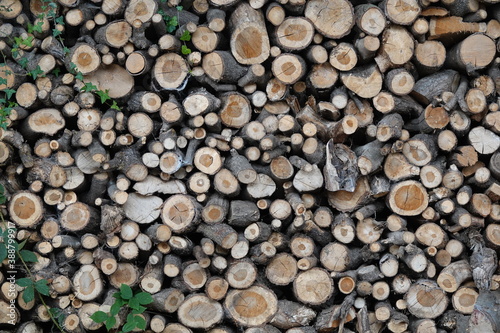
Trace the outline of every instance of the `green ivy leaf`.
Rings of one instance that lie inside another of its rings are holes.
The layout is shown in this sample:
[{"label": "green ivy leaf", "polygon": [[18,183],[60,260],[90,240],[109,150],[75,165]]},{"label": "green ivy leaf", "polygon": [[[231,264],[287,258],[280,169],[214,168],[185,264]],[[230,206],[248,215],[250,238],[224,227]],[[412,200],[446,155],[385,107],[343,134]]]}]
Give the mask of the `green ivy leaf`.
[{"label": "green ivy leaf", "polygon": [[60,16],[56,18],[55,21],[56,24],[64,25],[65,24],[64,19],[64,17],[62,16]]},{"label": "green ivy leaf", "polygon": [[116,322],[116,318],[113,316],[111,316],[107,318],[105,325],[106,325],[106,329],[109,331],[115,326]]},{"label": "green ivy leaf", "polygon": [[191,40],[191,33],[187,30],[185,30],[182,34],[180,38],[181,41],[187,41],[187,42]]},{"label": "green ivy leaf", "polygon": [[37,257],[34,252],[27,250],[22,250],[20,251],[19,252],[20,256],[22,257],[25,262],[29,262],[34,263],[38,261]]},{"label": "green ivy leaf", "polygon": [[28,23],[28,30],[27,28],[28,33],[30,33],[37,32],[42,33],[42,31],[43,21],[40,21],[35,25],[30,24],[32,23]]},{"label": "green ivy leaf", "polygon": [[135,318],[136,327],[140,329],[145,330],[146,328],[146,322],[142,316],[136,315]]},{"label": "green ivy leaf", "polygon": [[121,296],[123,299],[128,300],[132,298],[133,296],[133,292],[130,286],[129,286],[125,284],[121,284],[120,288],[120,292]]},{"label": "green ivy leaf", "polygon": [[121,111],[121,108],[120,108],[115,100],[113,100],[113,102],[110,108],[118,111]]},{"label": "green ivy leaf", "polygon": [[46,279],[42,279],[35,282],[35,289],[41,294],[47,296],[49,296],[50,289],[48,285],[48,281]]},{"label": "green ivy leaf", "polygon": [[134,299],[137,299],[140,304],[144,305],[149,304],[153,302],[153,298],[152,298],[151,294],[150,294],[146,292],[138,292],[134,297]]},{"label": "green ivy leaf", "polygon": [[186,45],[182,45],[181,50],[181,51],[183,55],[188,55],[192,53],[190,52],[192,52],[190,48],[189,49]]},{"label": "green ivy leaf", "polygon": [[14,93],[15,95],[16,91],[17,90],[11,89],[4,89],[3,92],[5,92],[7,96],[7,99],[11,99]]},{"label": "green ivy leaf", "polygon": [[177,11],[182,11],[183,10],[183,6],[176,6]]},{"label": "green ivy leaf", "polygon": [[23,296],[22,297],[24,302],[27,303],[28,303],[34,300],[35,293],[34,291],[34,287],[33,285],[29,285],[23,292]]},{"label": "green ivy leaf", "polygon": [[112,99],[109,96],[108,92],[109,90],[104,91],[100,90],[99,89],[96,93],[100,98],[102,104],[104,104],[106,101]]},{"label": "green ivy leaf", "polygon": [[0,85],[6,85],[8,82],[6,78],[0,77]]},{"label": "green ivy leaf", "polygon": [[108,319],[110,317],[105,312],[101,311],[98,311],[96,312],[89,317],[95,322],[98,323],[102,323]]},{"label": "green ivy leaf", "polygon": [[80,90],[84,92],[92,92],[97,90],[97,87],[93,84],[90,82],[86,82],[82,88]]},{"label": "green ivy leaf", "polygon": [[36,77],[43,76],[41,75],[45,73],[41,70],[40,66],[37,66],[35,69],[29,72],[28,73],[29,76],[33,77],[34,81],[35,80],[38,78]]},{"label": "green ivy leaf", "polygon": [[80,72],[78,72],[75,76],[76,79],[82,81],[83,81],[84,77],[83,79],[83,74]]},{"label": "green ivy leaf", "polygon": [[52,72],[56,77],[59,77],[61,69],[58,67],[57,67],[53,69]]},{"label": "green ivy leaf", "polygon": [[34,38],[33,36],[29,36],[28,38],[24,39],[22,39],[21,43],[18,45],[23,45],[28,47],[32,47],[33,46],[32,42]]},{"label": "green ivy leaf", "polygon": [[63,32],[58,29],[54,29],[56,28],[52,29],[52,33],[53,37],[57,37],[62,34],[62,33]]},{"label": "green ivy leaf", "polygon": [[33,281],[29,278],[21,278],[16,280],[16,284],[20,286],[21,287],[27,287],[33,285]]},{"label": "green ivy leaf", "polygon": [[[65,54],[66,55],[70,53],[70,49],[68,47],[64,47],[63,50]],[[76,69],[76,64],[75,67]]]},{"label": "green ivy leaf", "polygon": [[[24,57],[20,59],[19,58],[18,62],[21,66],[22,67],[25,69],[26,68],[28,63],[28,59],[25,57]],[[15,57],[17,57],[16,55]]]}]

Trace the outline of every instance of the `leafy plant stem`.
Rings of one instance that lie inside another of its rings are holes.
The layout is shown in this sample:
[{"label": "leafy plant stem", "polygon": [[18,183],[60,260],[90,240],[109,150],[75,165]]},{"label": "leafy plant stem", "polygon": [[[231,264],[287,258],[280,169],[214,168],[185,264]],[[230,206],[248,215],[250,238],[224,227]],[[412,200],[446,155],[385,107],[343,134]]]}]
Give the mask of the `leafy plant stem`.
[{"label": "leafy plant stem", "polygon": [[[36,290],[36,292],[38,295],[51,320],[55,326],[59,329],[61,333],[66,333],[64,330],[53,316],[48,305],[46,303],[42,295]],[[31,271],[21,255],[20,256],[19,250],[16,250],[17,254],[17,256],[21,261],[29,277],[32,281],[36,281]],[[0,217],[2,224],[6,223],[2,212],[0,210]]]}]

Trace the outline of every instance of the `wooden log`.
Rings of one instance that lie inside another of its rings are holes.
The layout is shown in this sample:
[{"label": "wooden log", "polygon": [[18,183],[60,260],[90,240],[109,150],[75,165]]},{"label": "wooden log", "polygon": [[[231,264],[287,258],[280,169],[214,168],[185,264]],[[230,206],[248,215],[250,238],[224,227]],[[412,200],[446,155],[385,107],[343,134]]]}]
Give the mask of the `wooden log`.
[{"label": "wooden log", "polygon": [[295,297],[302,303],[308,305],[315,305],[320,304],[326,301],[331,297],[334,290],[333,282],[330,276],[324,269],[318,268],[312,268],[312,269],[299,273],[293,283],[293,289]]},{"label": "wooden log", "polygon": [[385,14],[393,23],[401,25],[409,25],[413,23],[416,19],[420,13],[421,9],[417,1],[407,1],[403,4],[399,4],[389,0],[385,0],[387,1],[382,2],[381,7],[384,11]]},{"label": "wooden log", "polygon": [[[269,322],[276,313],[278,309],[278,301],[274,293],[270,290],[261,286],[253,286],[249,288],[241,290],[231,290],[226,297],[224,304],[224,308],[230,316],[230,318],[240,325],[247,327],[259,326]],[[241,304],[245,304],[245,306],[238,306]]]},{"label": "wooden log", "polygon": [[[415,46],[413,38],[409,32],[401,26],[397,25],[392,25],[386,28],[382,36],[384,42],[382,44],[379,53],[375,58],[375,60],[381,72],[385,72],[390,68],[396,67],[405,64],[413,55]],[[404,12],[406,16],[406,11],[404,11]]]},{"label": "wooden log", "polygon": [[250,7],[250,5],[241,3],[229,18],[229,27],[232,33],[230,43],[231,51],[235,59],[241,64],[246,65],[259,64],[265,61],[269,56],[269,38],[265,26],[264,18],[261,12]]},{"label": "wooden log", "polygon": [[[469,72],[475,70],[485,68],[493,61],[495,52],[495,46],[492,40],[486,35],[478,33],[470,36],[455,46],[447,52],[446,65],[448,66]],[[477,49],[477,45],[481,45],[481,49]]]},{"label": "wooden log", "polygon": [[360,177],[356,182],[356,186],[354,192],[349,192],[344,190],[333,192],[329,192],[328,196],[328,200],[331,206],[343,212],[351,212],[355,210],[360,207],[368,201],[369,197],[369,188],[370,186],[366,177]]},{"label": "wooden log", "polygon": [[[331,0],[327,1],[312,1],[307,3],[304,14],[313,24],[320,33],[327,37],[337,39],[342,37],[348,34],[355,23],[354,11],[351,3],[347,1]],[[330,21],[335,22],[333,25],[328,23]]]},{"label": "wooden log", "polygon": [[153,302],[148,305],[148,307],[156,311],[164,313],[173,313],[177,311],[180,305],[184,302],[185,296],[178,289],[172,288],[167,288],[153,295]]},{"label": "wooden log", "polygon": [[383,11],[378,7],[372,4],[361,4],[355,7],[356,26],[362,31],[367,34],[371,36],[378,36],[384,29],[386,20]]},{"label": "wooden log", "polygon": [[222,307],[218,302],[211,300],[206,296],[202,294],[194,294],[189,296],[188,296],[180,306],[177,311],[179,320],[184,325],[191,328],[202,328],[207,329],[218,323],[223,319],[224,315]]},{"label": "wooden log", "polygon": [[413,284],[405,295],[405,299],[408,305],[408,309],[411,314],[419,318],[426,319],[432,319],[437,317],[443,313],[447,308],[449,300],[443,290],[439,288],[435,282],[430,280],[419,280]]},{"label": "wooden log", "polygon": [[201,205],[196,202],[194,198],[186,195],[179,194],[173,196],[166,200],[163,206],[161,214],[162,221],[171,228],[173,232],[182,234],[195,229],[197,224],[201,221]]},{"label": "wooden log", "polygon": [[73,287],[76,297],[83,301],[90,301],[95,299],[103,292],[104,288],[103,283],[100,276],[99,270],[93,265],[83,265],[75,274],[72,281],[73,283]]},{"label": "wooden log", "polygon": [[475,305],[474,310],[469,321],[467,329],[471,332],[493,332],[498,329],[499,325],[498,320],[497,310],[495,309],[494,304],[498,304],[498,291],[488,292],[480,293]]},{"label": "wooden log", "polygon": [[350,90],[359,96],[363,98],[371,98],[376,96],[380,91],[382,87],[382,76],[380,72],[375,65],[370,65],[368,66],[358,67],[354,69],[347,73],[341,73],[340,77],[344,85]]},{"label": "wooden log", "polygon": [[180,56],[174,53],[168,53],[157,58],[154,66],[152,75],[154,82],[161,88],[168,90],[180,90],[184,88],[185,84],[187,84],[188,69],[186,61]]}]

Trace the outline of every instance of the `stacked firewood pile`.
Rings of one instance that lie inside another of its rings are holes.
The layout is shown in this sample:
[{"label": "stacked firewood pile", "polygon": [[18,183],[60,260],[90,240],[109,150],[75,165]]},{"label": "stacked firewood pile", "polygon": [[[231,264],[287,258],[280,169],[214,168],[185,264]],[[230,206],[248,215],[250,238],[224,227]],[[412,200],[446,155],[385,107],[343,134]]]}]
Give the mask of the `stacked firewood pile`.
[{"label": "stacked firewood pile", "polygon": [[[1,0],[0,50],[4,60],[0,74],[3,91],[16,91],[12,98],[18,105],[11,110],[0,144],[1,183],[9,200],[2,214],[17,227],[17,241],[28,240],[26,247],[36,252],[39,261],[31,267],[36,277],[49,280],[51,291],[45,302],[66,314],[62,323],[66,333],[106,330],[88,317],[98,310],[108,311],[115,291],[123,283],[151,294],[154,300],[143,315],[149,332],[300,332],[500,332],[498,251],[500,247],[500,57],[500,7],[497,0],[386,0],[382,1],[314,0],[165,0],[103,0],[81,1]],[[24,303],[20,287],[15,298],[17,332],[48,332],[52,323],[41,302]],[[0,322],[9,327],[8,266],[4,263],[0,296]],[[43,15],[50,9],[56,13],[51,19]]]}]

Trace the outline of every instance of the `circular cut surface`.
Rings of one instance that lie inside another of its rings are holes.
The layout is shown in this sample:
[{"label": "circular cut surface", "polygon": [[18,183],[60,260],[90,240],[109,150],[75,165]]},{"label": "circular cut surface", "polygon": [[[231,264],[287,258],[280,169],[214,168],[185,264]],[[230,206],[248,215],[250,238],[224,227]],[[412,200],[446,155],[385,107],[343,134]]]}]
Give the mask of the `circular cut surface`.
[{"label": "circular cut surface", "polygon": [[483,34],[475,34],[466,38],[461,44],[461,48],[460,53],[461,59],[466,66],[469,65],[473,66],[475,68],[483,68],[489,65],[493,60],[496,54],[494,41],[489,37]]},{"label": "circular cut surface", "polygon": [[44,211],[42,202],[40,198],[36,195],[30,192],[19,192],[12,196],[9,205],[9,213],[10,217],[15,223],[21,227],[30,227],[34,225],[40,221],[43,215]]},{"label": "circular cut surface", "polygon": [[298,300],[306,304],[316,305],[321,304],[328,300],[332,294],[334,289],[332,279],[326,270],[319,268],[312,268],[312,269],[299,273],[293,284],[294,292]]},{"label": "circular cut surface", "polygon": [[305,17],[311,21],[318,31],[327,37],[335,39],[343,37],[349,33],[354,24],[353,8],[351,2],[344,0],[312,0],[307,2],[305,13]]},{"label": "circular cut surface", "polygon": [[196,294],[187,298],[180,306],[177,312],[179,320],[181,323],[191,328],[198,328],[207,329],[219,322],[223,319],[223,310],[221,304],[209,298],[203,294]]},{"label": "circular cut surface", "polygon": [[448,303],[448,298],[445,292],[438,286],[436,282],[429,280],[419,280],[410,287],[405,297],[408,304],[408,309],[410,313],[418,318],[432,319],[438,317],[446,310]]},{"label": "circular cut surface", "polygon": [[233,290],[229,292],[224,302],[224,306],[229,315],[236,323],[247,327],[251,327],[263,325],[270,321],[276,313],[278,309],[278,301],[276,296],[270,289],[260,286],[255,286],[242,290]]},{"label": "circular cut surface", "polygon": [[428,195],[424,187],[419,183],[415,181],[403,181],[393,186],[389,195],[389,205],[393,212],[403,216],[416,216],[423,212],[428,207]]},{"label": "circular cut surface", "polygon": [[98,70],[91,74],[84,77],[84,81],[94,84],[98,90],[104,91],[108,90],[109,97],[116,99],[128,95],[132,90],[134,86],[134,79],[121,65],[113,64],[108,66],[99,68]]}]

